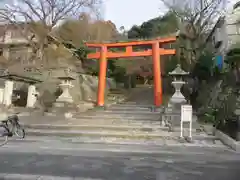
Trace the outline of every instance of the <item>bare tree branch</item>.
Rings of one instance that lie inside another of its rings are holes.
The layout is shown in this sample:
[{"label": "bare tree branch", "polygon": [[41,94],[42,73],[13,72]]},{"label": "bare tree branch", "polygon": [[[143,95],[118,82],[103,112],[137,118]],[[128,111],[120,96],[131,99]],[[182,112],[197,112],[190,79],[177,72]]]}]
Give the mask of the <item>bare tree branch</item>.
[{"label": "bare tree branch", "polygon": [[195,52],[196,58],[195,56],[196,61],[201,53],[199,53],[203,50],[205,41],[204,37],[206,38],[207,34],[209,31],[213,26],[220,16],[222,16],[225,11],[227,0],[172,0],[161,0],[165,5],[166,7],[177,15],[183,24],[188,26],[189,27],[186,31],[186,27],[182,27],[179,29],[184,29],[185,32],[181,32],[187,35],[189,37],[191,37],[192,45],[190,46],[194,49],[191,49]]},{"label": "bare tree branch", "polygon": [[1,21],[14,26],[21,32],[24,38],[28,41],[32,48],[35,53],[37,51],[40,56],[37,58],[44,63],[44,61],[48,61],[44,55],[45,50],[48,46],[49,42],[49,34],[56,26],[57,28],[60,21],[66,19],[77,19],[82,12],[90,11],[94,12],[98,6],[101,2],[101,0],[13,0],[15,1],[9,0],[10,1],[5,1],[5,5],[0,7],[0,19]]}]

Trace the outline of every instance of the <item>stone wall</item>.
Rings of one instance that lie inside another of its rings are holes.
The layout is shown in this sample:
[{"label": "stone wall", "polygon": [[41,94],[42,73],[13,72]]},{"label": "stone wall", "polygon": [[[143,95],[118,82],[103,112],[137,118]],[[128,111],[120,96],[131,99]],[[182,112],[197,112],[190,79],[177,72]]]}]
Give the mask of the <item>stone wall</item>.
[{"label": "stone wall", "polygon": [[[76,79],[72,81],[73,87],[74,88],[71,88],[70,92],[73,97],[75,103],[77,103],[81,101],[96,101],[97,96],[98,84],[98,77],[85,74],[82,74],[74,72],[69,72],[70,76]],[[58,86],[60,82],[61,81],[57,78],[65,75],[65,69],[56,69],[58,70],[53,70],[49,73],[50,72],[44,72],[41,78],[43,81],[43,83],[38,84],[38,87],[40,94],[44,94],[42,93],[47,90],[51,92],[52,93],[54,93],[58,91]],[[107,78],[106,89],[106,94],[110,88],[116,88],[116,84],[113,79]]]},{"label": "stone wall", "polygon": [[[61,93],[59,86],[59,84],[62,82],[57,78],[66,76],[66,68],[59,68],[57,69],[43,72],[41,75],[37,74],[29,73],[27,76],[42,80],[43,82],[36,85],[37,90],[40,94],[39,100],[39,104],[37,106],[41,105],[42,107],[43,105],[50,106],[54,102]],[[82,104],[85,102],[96,102],[98,87],[98,77],[85,74],[82,74],[74,72],[70,72],[69,75],[75,79],[72,83],[74,87],[70,89],[70,93],[72,96],[75,104]],[[25,106],[27,98],[28,84],[20,82],[14,82],[14,89],[19,90],[20,90],[21,96],[21,101],[16,104],[18,106]],[[106,93],[108,93],[109,89],[112,88],[116,88],[116,84],[113,79],[107,78],[106,89]],[[2,84],[4,84],[3,81]]]}]

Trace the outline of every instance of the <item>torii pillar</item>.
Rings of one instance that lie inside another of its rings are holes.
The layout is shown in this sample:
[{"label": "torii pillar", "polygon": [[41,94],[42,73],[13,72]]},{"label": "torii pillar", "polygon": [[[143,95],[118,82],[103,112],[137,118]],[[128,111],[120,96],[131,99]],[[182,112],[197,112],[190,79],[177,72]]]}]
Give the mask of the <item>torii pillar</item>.
[{"label": "torii pillar", "polygon": [[97,102],[97,106],[104,106],[105,95],[106,81],[107,64],[107,48],[106,46],[102,46],[101,48],[100,65],[99,74],[98,91]]}]

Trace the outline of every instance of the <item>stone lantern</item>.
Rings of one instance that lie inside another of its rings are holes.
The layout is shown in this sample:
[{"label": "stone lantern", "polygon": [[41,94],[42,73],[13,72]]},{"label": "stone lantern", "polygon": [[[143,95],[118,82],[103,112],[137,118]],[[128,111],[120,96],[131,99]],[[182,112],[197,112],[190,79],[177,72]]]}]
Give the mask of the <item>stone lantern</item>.
[{"label": "stone lantern", "polygon": [[181,92],[181,90],[182,86],[186,83],[183,81],[183,77],[189,74],[189,73],[182,70],[180,64],[178,64],[176,68],[171,72],[168,74],[173,77],[173,82],[171,83],[175,89],[175,93],[173,95],[170,99],[166,108],[165,113],[166,113],[168,118],[165,123],[167,122],[167,123],[171,124],[171,129],[172,128],[173,128],[172,126],[176,126],[180,125],[181,109],[181,105],[185,104],[187,101]]},{"label": "stone lantern", "polygon": [[189,73],[184,71],[183,69],[182,71],[180,64],[178,64],[176,68],[171,72],[168,74],[171,76],[173,76],[173,82],[171,83],[175,89],[175,92],[171,98],[169,102],[169,103],[174,104],[183,104],[187,102],[185,98],[181,92],[181,89],[184,84],[185,84],[185,80],[184,82],[183,79],[184,76],[189,74]]},{"label": "stone lantern", "polygon": [[69,91],[73,86],[72,81],[75,80],[73,77],[69,76],[64,76],[62,77],[58,77],[59,80],[61,80],[61,82],[59,85],[62,91],[62,94],[57,98],[55,103],[53,104],[52,113],[55,113],[55,115],[64,114],[64,117],[67,118],[67,119],[72,117],[73,116],[73,112],[76,112],[77,108],[76,109],[76,104],[74,104],[74,100]]},{"label": "stone lantern", "polygon": [[60,87],[62,91],[62,94],[60,95],[56,101],[58,102],[69,103],[73,103],[73,99],[69,92],[69,89],[73,87],[72,83],[73,79],[74,81],[75,79],[69,76],[65,76],[63,77],[59,77],[57,78],[61,80],[61,84],[59,84]]}]

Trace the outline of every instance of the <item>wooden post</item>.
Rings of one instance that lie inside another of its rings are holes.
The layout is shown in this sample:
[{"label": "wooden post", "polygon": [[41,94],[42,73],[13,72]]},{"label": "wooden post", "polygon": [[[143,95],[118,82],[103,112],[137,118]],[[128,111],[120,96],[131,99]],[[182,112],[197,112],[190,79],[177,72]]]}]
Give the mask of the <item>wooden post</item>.
[{"label": "wooden post", "polygon": [[161,74],[160,59],[159,46],[159,42],[156,42],[152,44],[152,50],[153,66],[154,82],[154,104],[157,108],[158,107],[162,104],[162,87]]},{"label": "wooden post", "polygon": [[100,63],[99,61],[100,65],[99,74],[98,89],[98,93],[97,106],[101,106],[100,107],[104,106],[105,95],[106,79],[107,63],[107,47],[103,45],[102,47],[101,45],[101,52]]}]

